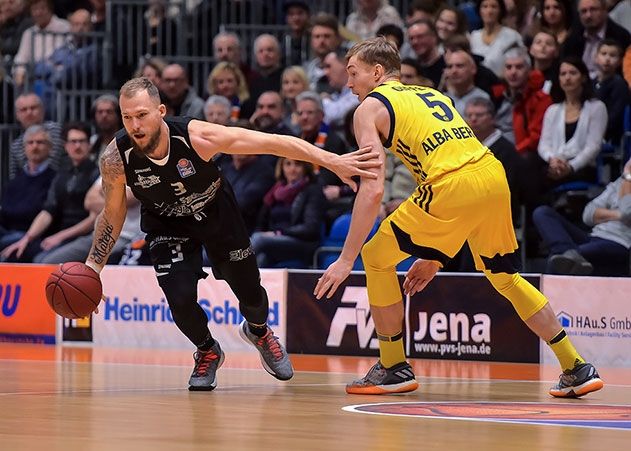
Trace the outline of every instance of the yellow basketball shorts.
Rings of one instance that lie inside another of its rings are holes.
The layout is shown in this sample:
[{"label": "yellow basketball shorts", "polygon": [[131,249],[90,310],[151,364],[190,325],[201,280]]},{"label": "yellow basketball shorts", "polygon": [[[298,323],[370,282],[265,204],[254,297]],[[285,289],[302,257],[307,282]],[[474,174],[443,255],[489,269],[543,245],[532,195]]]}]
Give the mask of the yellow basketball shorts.
[{"label": "yellow basketball shorts", "polygon": [[362,253],[365,259],[376,262],[384,269],[395,265],[409,255],[438,261],[444,264],[458,252],[467,240],[475,261],[476,269],[510,273],[516,272],[513,257],[517,245],[511,216],[510,193],[503,166],[490,152],[478,161],[442,177],[433,184],[422,185],[388,217],[382,223],[377,233],[365,246]]}]

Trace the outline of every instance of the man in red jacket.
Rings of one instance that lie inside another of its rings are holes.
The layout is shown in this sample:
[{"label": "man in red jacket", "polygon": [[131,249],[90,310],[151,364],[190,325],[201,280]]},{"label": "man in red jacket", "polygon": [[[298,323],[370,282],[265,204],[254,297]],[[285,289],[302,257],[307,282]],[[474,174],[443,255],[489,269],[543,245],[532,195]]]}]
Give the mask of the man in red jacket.
[{"label": "man in red jacket", "polygon": [[543,194],[539,185],[539,174],[542,169],[543,162],[539,156],[537,150],[542,128],[543,117],[546,110],[552,103],[551,96],[542,90],[545,79],[540,71],[532,69],[529,56],[526,49],[520,48],[515,48],[506,52],[504,74],[505,84],[497,85],[493,88],[494,100],[497,106],[496,125],[506,138],[513,141],[517,152],[522,159],[519,190],[521,203],[533,208],[541,203]]}]

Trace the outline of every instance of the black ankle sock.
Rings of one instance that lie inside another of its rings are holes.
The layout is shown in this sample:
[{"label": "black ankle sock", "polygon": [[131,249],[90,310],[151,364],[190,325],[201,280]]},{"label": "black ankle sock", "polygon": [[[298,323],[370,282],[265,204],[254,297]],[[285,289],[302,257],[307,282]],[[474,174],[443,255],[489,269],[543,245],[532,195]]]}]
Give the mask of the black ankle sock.
[{"label": "black ankle sock", "polygon": [[215,344],[215,340],[210,333],[208,335],[201,344],[197,346],[198,349],[205,352],[210,350],[210,348]]},{"label": "black ankle sock", "polygon": [[253,325],[253,324],[248,322],[247,324],[250,332],[255,335],[259,337],[263,337],[267,332],[267,324],[261,325],[262,326],[257,325]]}]

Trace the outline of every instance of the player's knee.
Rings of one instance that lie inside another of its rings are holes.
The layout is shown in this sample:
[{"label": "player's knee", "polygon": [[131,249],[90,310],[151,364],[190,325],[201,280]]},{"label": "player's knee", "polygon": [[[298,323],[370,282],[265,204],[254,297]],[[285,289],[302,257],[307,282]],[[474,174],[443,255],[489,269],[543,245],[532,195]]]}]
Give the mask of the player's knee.
[{"label": "player's knee", "polygon": [[517,283],[520,276],[516,273],[511,274],[505,273],[493,273],[489,270],[485,270],[484,272],[487,278],[495,289],[502,294],[509,292]]},{"label": "player's knee", "polygon": [[158,277],[158,282],[164,293],[173,314],[176,315],[186,308],[196,304],[197,300],[197,283],[198,279],[195,274],[184,272],[175,272],[162,276]]},{"label": "player's knee", "polygon": [[379,253],[376,244],[376,240],[369,240],[363,247],[361,253],[362,262],[364,267],[366,271],[375,270],[381,270],[385,269],[383,262],[383,258],[379,258]]}]

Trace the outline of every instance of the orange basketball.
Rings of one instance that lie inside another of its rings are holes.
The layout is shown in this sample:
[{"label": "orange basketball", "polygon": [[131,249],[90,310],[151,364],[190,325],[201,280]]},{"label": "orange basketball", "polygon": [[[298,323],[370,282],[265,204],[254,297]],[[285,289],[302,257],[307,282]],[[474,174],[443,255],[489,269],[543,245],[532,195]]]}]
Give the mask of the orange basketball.
[{"label": "orange basketball", "polygon": [[93,312],[101,301],[102,293],[102,286],[99,275],[91,268],[80,262],[69,262],[61,265],[51,273],[46,284],[46,296],[49,304],[56,313],[65,318],[74,319],[86,317]]}]

